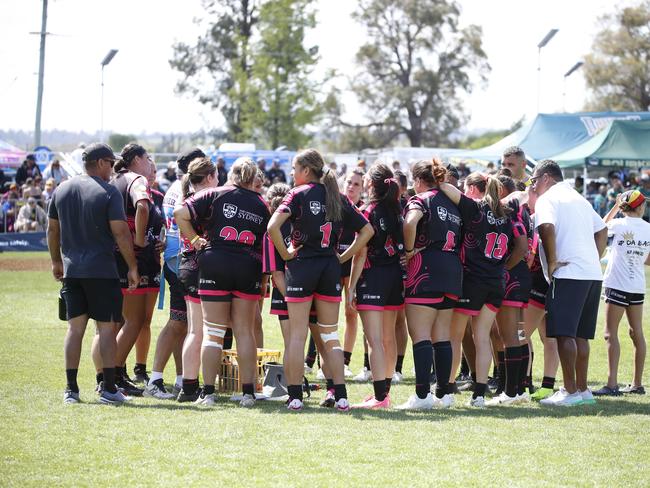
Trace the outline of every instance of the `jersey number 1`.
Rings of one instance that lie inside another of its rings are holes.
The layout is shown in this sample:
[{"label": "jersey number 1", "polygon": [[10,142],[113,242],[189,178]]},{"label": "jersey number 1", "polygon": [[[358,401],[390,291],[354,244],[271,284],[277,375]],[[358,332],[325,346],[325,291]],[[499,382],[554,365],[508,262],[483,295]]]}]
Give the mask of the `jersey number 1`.
[{"label": "jersey number 1", "polygon": [[330,246],[330,242],[332,229],[332,223],[330,222],[326,222],[326,223],[320,226],[319,230],[320,230],[322,234],[321,245],[322,248],[327,248]]}]

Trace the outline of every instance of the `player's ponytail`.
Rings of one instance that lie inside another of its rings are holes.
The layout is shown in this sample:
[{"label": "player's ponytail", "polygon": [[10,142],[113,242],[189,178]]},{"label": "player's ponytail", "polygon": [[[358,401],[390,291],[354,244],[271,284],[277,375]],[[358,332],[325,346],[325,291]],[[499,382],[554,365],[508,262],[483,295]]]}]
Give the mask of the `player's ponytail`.
[{"label": "player's ponytail", "polygon": [[189,198],[194,192],[192,185],[198,185],[207,177],[215,174],[216,168],[210,159],[203,157],[192,160],[187,169],[187,173],[182,177],[181,184],[183,199]]},{"label": "player's ponytail", "polygon": [[277,209],[282,202],[285,197],[290,191],[290,187],[285,183],[276,183],[271,185],[267,191],[266,196],[272,214]]},{"label": "player's ponytail", "polygon": [[447,171],[442,162],[435,158],[431,160],[421,160],[415,163],[411,168],[411,172],[413,179],[419,179],[426,183],[430,187],[435,187],[446,180]]},{"label": "player's ponytail", "polygon": [[254,182],[254,180],[258,173],[258,168],[252,159],[248,157],[240,157],[234,162],[228,175],[228,179],[232,184],[250,189]]},{"label": "player's ponytail", "polygon": [[402,211],[399,202],[399,183],[394,177],[393,173],[387,165],[380,162],[375,162],[368,171],[367,175],[371,183],[371,202],[383,202],[389,210],[391,214],[399,215]]},{"label": "player's ponytail", "polygon": [[490,208],[493,214],[498,218],[503,218],[506,214],[505,209],[500,200],[500,196],[503,190],[503,186],[497,177],[489,175],[484,178],[486,178],[484,199]]},{"label": "player's ponytail", "polygon": [[301,166],[308,168],[313,175],[324,185],[326,193],[326,220],[336,222],[342,220],[343,208],[342,198],[336,177],[334,172],[325,167],[324,160],[318,151],[314,149],[307,149],[298,153],[295,157],[295,162]]}]

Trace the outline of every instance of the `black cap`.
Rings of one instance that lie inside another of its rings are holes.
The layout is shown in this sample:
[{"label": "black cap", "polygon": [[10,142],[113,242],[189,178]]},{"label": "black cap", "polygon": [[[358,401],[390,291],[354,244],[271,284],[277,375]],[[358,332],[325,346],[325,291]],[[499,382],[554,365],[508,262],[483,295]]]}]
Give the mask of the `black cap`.
[{"label": "black cap", "polygon": [[26,156],[26,160],[29,160],[36,161],[35,155],[30,153]]},{"label": "black cap", "polygon": [[120,157],[115,155],[112,149],[108,145],[101,143],[93,143],[85,148],[82,154],[82,159],[84,162],[93,161],[97,161],[101,159],[109,158],[115,160],[121,159]]},{"label": "black cap", "polygon": [[449,175],[457,179],[457,180],[461,178],[456,167],[450,163],[448,163],[445,167]]},{"label": "black cap", "polygon": [[177,160],[178,170],[183,173],[187,173],[188,167],[191,161],[197,158],[206,157],[206,154],[202,150],[197,147],[186,150],[179,155]]}]

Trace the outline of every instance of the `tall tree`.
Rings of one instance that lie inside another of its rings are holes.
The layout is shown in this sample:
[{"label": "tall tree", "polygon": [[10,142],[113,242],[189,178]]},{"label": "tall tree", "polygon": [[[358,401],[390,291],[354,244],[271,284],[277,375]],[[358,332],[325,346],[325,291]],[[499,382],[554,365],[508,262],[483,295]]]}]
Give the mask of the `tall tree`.
[{"label": "tall tree", "polygon": [[[250,51],[251,40],[257,23],[261,0],[203,0],[208,27],[206,33],[198,37],[195,44],[177,43],[173,45],[173,53],[170,65],[185,75],[176,88],[178,93],[188,93],[197,97],[199,101],[221,111],[224,117],[229,138],[234,141],[249,141],[250,135],[246,130],[247,111],[243,109],[250,99],[250,79],[252,75],[252,61]],[[203,19],[197,19],[199,25]]]},{"label": "tall tree", "polygon": [[592,96],[586,108],[594,110],[633,111],[647,111],[650,107],[650,1],[644,1],[636,5],[620,9],[615,13],[602,17],[603,29],[597,34],[592,47],[592,52],[585,57],[584,73],[587,85],[592,90]]},{"label": "tall tree", "polygon": [[407,136],[412,146],[431,145],[444,145],[452,132],[459,128],[465,118],[460,98],[463,92],[471,92],[474,80],[483,80],[489,68],[481,42],[482,28],[472,25],[460,29],[458,25],[459,7],[453,0],[361,0],[354,17],[366,27],[370,41],[361,47],[356,57],[361,69],[352,86],[360,101],[366,108],[373,125],[380,125],[390,131]]},{"label": "tall tree", "polygon": [[253,81],[257,107],[251,107],[250,130],[259,139],[273,147],[277,147],[281,144],[294,148],[302,147],[311,138],[305,128],[317,117],[318,104],[315,96],[317,85],[312,79],[312,70],[317,61],[317,47],[305,48],[304,43],[305,32],[316,25],[313,0],[272,0],[263,4],[260,11],[258,29],[261,37],[254,50]]},{"label": "tall tree", "polygon": [[194,94],[201,102],[220,110],[225,119],[228,138],[233,141],[258,143],[275,147],[282,144],[294,148],[304,145],[309,139],[308,127],[317,117],[316,85],[310,79],[317,57],[317,48],[306,49],[303,43],[306,31],[315,26],[315,15],[312,8],[313,0],[205,0],[207,32],[197,39],[195,46],[182,43],[173,45],[174,52],[169,64],[186,76],[177,84],[177,92]]}]

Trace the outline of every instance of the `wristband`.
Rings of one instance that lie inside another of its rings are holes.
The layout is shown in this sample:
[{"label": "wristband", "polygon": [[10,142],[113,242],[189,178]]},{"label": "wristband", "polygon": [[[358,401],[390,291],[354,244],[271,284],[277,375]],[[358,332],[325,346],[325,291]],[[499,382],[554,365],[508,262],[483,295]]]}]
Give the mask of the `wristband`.
[{"label": "wristband", "polygon": [[190,240],[190,244],[193,245],[194,245],[194,243],[201,237],[197,234],[195,237]]},{"label": "wristband", "polygon": [[405,253],[409,253],[414,251],[414,247],[413,249],[405,249]]}]

